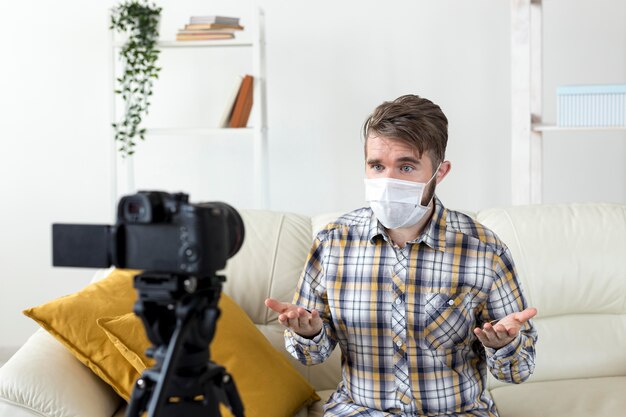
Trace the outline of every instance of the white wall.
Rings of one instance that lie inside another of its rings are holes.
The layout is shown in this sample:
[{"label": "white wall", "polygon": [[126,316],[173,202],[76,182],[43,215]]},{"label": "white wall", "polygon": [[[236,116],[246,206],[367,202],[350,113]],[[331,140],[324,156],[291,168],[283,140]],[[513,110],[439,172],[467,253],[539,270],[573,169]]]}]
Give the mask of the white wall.
[{"label": "white wall", "polygon": [[[262,5],[266,12],[271,209],[309,214],[350,209],[363,205],[361,123],[377,104],[406,93],[417,93],[439,103],[451,122],[448,156],[454,168],[438,192],[449,207],[473,210],[510,203],[510,150],[509,3],[503,0],[471,0],[302,2],[225,0],[221,1],[163,0],[162,38],[170,40],[191,14],[238,14],[245,18],[254,5]],[[0,2],[0,178],[2,189],[0,249],[0,345],[20,345],[37,326],[19,314],[21,310],[83,287],[93,271],[50,268],[50,223],[55,222],[109,223],[113,217],[110,196],[110,170],[108,10],[116,2],[52,1]],[[626,4],[620,0],[555,0],[545,2],[545,117],[554,121],[556,86],[566,83],[625,83]],[[252,207],[251,146],[245,137],[212,138],[150,138],[138,148],[138,186],[189,191],[192,199],[224,200],[240,208]],[[550,134],[545,137],[545,202],[604,201],[626,203],[626,136],[622,133]],[[215,124],[233,75],[250,70],[251,64],[245,52],[212,52],[207,55],[168,50],[160,58],[163,68],[148,121],[151,126]]]}]

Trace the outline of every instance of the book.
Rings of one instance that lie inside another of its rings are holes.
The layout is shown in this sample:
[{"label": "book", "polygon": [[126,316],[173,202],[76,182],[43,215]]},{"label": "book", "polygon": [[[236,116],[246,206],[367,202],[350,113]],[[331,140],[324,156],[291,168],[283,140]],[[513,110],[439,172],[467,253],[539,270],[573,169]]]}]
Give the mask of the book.
[{"label": "book", "polygon": [[243,80],[243,76],[240,75],[235,77],[235,80],[230,91],[229,90],[229,95],[227,100],[221,117],[218,126],[221,128],[225,128],[229,127],[229,124],[237,96]]},{"label": "book", "polygon": [[234,25],[238,25],[240,19],[236,17],[232,17],[218,16],[212,15],[214,16],[193,16],[189,19],[191,24],[217,24]]},{"label": "book", "polygon": [[213,34],[210,33],[206,34],[176,34],[176,41],[192,41],[197,40],[195,41],[206,40],[217,40],[230,39],[234,38],[234,34],[225,33],[221,33]]},{"label": "book", "polygon": [[229,124],[229,127],[236,128],[246,127],[253,103],[253,76],[247,75],[243,78],[233,109]]},{"label": "book", "polygon": [[212,23],[205,24],[199,23],[197,24],[186,24],[184,30],[208,30],[223,29],[240,30],[244,30],[244,26],[236,25],[216,24]]},{"label": "book", "polygon": [[203,29],[205,30],[200,29],[196,30],[186,29],[180,29],[177,34],[224,34],[222,33],[234,34],[234,29]]}]

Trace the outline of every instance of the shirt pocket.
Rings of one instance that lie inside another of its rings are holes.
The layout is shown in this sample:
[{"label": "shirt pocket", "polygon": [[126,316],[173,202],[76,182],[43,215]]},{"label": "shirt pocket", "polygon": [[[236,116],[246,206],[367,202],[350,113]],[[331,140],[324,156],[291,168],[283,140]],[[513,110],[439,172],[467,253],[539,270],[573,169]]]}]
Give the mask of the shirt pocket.
[{"label": "shirt pocket", "polygon": [[424,297],[423,314],[423,340],[429,349],[448,349],[453,348],[458,345],[470,344],[473,340],[472,335],[472,331],[475,321],[472,305],[474,297],[470,291],[452,293],[446,292],[433,292],[425,293]]}]

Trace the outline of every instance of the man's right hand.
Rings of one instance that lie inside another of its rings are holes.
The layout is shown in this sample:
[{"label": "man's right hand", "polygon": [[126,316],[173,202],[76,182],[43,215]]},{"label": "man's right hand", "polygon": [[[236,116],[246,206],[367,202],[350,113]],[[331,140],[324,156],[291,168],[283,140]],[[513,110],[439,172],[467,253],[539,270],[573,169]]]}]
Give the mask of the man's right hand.
[{"label": "man's right hand", "polygon": [[269,298],[264,301],[266,306],[279,314],[278,319],[282,325],[289,328],[297,334],[303,337],[311,339],[318,335],[322,329],[323,323],[318,311],[316,310],[309,311],[293,304],[285,303],[280,302],[274,299]]}]

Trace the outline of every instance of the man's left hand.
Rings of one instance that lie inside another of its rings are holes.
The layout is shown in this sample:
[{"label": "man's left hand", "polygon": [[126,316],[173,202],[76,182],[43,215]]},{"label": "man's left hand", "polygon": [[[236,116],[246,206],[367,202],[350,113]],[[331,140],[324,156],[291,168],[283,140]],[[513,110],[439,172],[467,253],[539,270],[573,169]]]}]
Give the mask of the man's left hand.
[{"label": "man's left hand", "polygon": [[537,308],[528,308],[520,312],[514,313],[507,316],[493,324],[489,323],[485,323],[482,328],[475,328],[474,333],[482,344],[486,347],[498,349],[506,345],[515,339],[523,326],[526,322],[537,314]]}]

